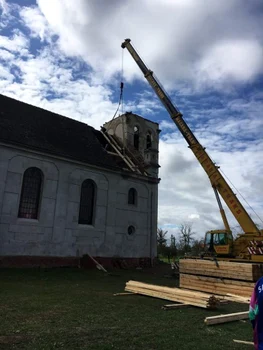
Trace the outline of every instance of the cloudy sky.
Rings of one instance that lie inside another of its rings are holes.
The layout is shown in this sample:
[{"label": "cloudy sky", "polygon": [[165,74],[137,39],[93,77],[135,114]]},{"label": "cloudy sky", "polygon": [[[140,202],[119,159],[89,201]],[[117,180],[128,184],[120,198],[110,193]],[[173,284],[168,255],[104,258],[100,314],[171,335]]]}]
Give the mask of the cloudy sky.
[{"label": "cloudy sky", "polygon": [[[206,230],[222,228],[222,224],[212,188],[205,173],[155,95],[127,50],[120,49],[124,38],[131,38],[133,44],[147,65],[156,75],[166,89],[200,142],[207,150],[212,159],[220,166],[229,183],[255,221],[262,226],[263,212],[262,194],[263,190],[263,44],[262,28],[263,18],[263,4],[261,0],[110,0],[0,0],[0,93],[87,123],[97,128],[114,115],[118,103],[120,80],[125,82],[123,111],[131,111],[159,123],[161,130],[160,153],[159,226],[175,234],[180,224],[187,222],[192,223],[194,231],[201,237]],[[232,228],[236,230],[238,223],[226,209]]]}]

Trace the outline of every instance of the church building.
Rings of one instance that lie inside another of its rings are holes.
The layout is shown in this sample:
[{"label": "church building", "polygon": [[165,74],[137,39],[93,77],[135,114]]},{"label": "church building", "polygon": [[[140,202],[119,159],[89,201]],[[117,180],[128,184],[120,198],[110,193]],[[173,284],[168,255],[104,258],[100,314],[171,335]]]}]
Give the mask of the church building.
[{"label": "church building", "polygon": [[86,124],[22,102],[0,94],[0,266],[77,266],[84,257],[90,255],[107,267],[118,263],[127,266],[151,265],[157,255],[157,238],[158,177],[158,163],[159,125],[129,111],[107,122],[98,130]]}]

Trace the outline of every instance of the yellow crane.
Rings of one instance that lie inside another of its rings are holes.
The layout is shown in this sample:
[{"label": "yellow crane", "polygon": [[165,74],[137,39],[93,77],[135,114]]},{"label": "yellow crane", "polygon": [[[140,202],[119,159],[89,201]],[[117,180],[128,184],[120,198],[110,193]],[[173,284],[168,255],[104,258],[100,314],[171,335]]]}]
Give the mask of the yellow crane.
[{"label": "yellow crane", "polygon": [[[177,127],[185,139],[198,161],[205,171],[209,178],[217,200],[224,225],[224,229],[218,230],[213,230],[206,232],[204,241],[205,251],[205,255],[215,255],[219,258],[221,257],[230,260],[248,260],[258,262],[263,262],[263,230],[259,229],[245,209],[222,175],[219,169],[211,159],[204,148],[199,142],[184,120],[182,114],[179,110],[172,102],[168,95],[163,88],[154,75],[153,71],[149,70],[132,45],[130,39],[126,39],[120,46],[127,49],[139,67],[147,80],[166,109]],[[220,199],[220,195],[230,210],[244,232],[234,240]]]}]

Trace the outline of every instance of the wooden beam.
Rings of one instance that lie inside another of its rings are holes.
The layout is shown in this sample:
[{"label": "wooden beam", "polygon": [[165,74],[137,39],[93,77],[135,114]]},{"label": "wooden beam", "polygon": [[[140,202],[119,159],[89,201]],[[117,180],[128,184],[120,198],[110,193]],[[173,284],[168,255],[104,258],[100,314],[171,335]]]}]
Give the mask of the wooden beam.
[{"label": "wooden beam", "polygon": [[241,312],[228,314],[215,316],[207,317],[206,317],[204,321],[207,325],[211,325],[225,323],[239,320],[248,319],[249,315],[248,311],[244,311],[246,312]]},{"label": "wooden beam", "polygon": [[186,290],[174,287],[173,288],[169,287],[149,284],[131,280],[131,281],[127,282],[125,288],[125,292],[131,292],[148,296],[158,298],[175,302],[182,304],[186,304],[199,307],[212,309],[216,309],[218,304],[220,303],[219,299],[212,295],[204,293]]},{"label": "wooden beam", "polygon": [[254,283],[241,281],[232,280],[220,278],[184,274],[180,273],[180,287],[194,290],[203,291],[203,292],[221,295],[232,294],[238,295],[245,298],[249,298],[253,291]]},{"label": "wooden beam", "polygon": [[123,293],[116,293],[112,295],[116,296],[120,296],[133,295],[137,295],[137,293],[129,292],[125,292]]},{"label": "wooden beam", "polygon": [[97,261],[93,258],[90,254],[86,253],[90,258],[92,261],[93,259],[93,261],[96,265],[96,266],[98,269],[103,271],[107,273],[107,270]]},{"label": "wooden beam", "polygon": [[254,343],[249,341],[237,340],[233,339],[234,342],[242,344],[253,345],[254,347]]},{"label": "wooden beam", "polygon": [[249,304],[250,302],[250,298],[248,298],[240,296],[233,294],[228,293],[226,296],[227,297],[228,297],[232,298],[232,300],[237,302]]},{"label": "wooden beam", "polygon": [[250,263],[246,262],[246,263],[235,262],[219,261],[217,266],[213,261],[197,259],[180,259],[179,266],[180,273],[184,273],[198,275],[231,278],[237,280],[252,281],[254,282],[258,280],[258,278],[262,276],[262,273],[260,264]]},{"label": "wooden beam", "polygon": [[105,138],[115,150],[118,154],[125,162],[132,171],[134,172],[135,170],[141,174],[141,172],[136,169],[135,166],[135,165],[130,159],[123,155],[121,151],[119,146],[115,144],[117,143],[116,142],[112,137],[111,139],[110,135],[106,135],[105,133],[101,131]]},{"label": "wooden beam", "polygon": [[163,308],[161,309],[166,310],[171,310],[180,308],[184,307],[188,307],[192,305],[186,304],[168,304],[161,307]]}]

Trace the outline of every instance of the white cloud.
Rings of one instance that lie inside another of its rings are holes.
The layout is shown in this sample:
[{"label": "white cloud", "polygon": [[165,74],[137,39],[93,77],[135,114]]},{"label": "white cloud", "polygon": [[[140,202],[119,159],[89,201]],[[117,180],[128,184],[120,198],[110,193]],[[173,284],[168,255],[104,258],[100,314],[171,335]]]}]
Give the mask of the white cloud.
[{"label": "white cloud", "polygon": [[52,35],[50,28],[45,18],[40,11],[38,7],[23,7],[20,12],[20,15],[25,25],[29,28],[30,28],[32,37],[39,37],[42,42],[45,38],[49,40],[51,35]]},{"label": "white cloud", "polygon": [[[159,76],[168,89],[183,80],[196,87],[202,88],[202,82],[206,84],[224,80],[224,86],[233,84],[240,81],[252,79],[262,71],[262,43],[261,28],[262,18],[260,11],[256,11],[256,3],[245,3],[238,0],[211,0],[208,7],[206,1],[166,1],[158,0],[152,1],[146,0],[142,1],[136,0],[128,2],[109,1],[88,2],[84,0],[38,0],[38,4],[54,32],[58,33],[60,47],[66,54],[80,56],[93,67],[97,74],[108,80],[121,69],[121,43],[126,37],[130,37],[147,64]],[[144,78],[132,58],[126,52],[125,57],[125,77],[129,80],[133,77]],[[221,83],[214,87],[223,88]],[[206,77],[199,81],[202,75]]]},{"label": "white cloud", "polygon": [[3,60],[10,61],[10,60],[14,59],[15,56],[11,53],[8,51],[4,49],[0,49],[0,58]]},{"label": "white cloud", "polygon": [[196,69],[199,82],[204,82],[206,79],[212,83],[223,83],[226,81],[237,81],[244,82],[252,80],[260,73],[263,72],[263,48],[259,42],[251,40],[243,40],[230,40],[219,42],[213,46],[211,46],[199,62],[196,63]]},{"label": "white cloud", "polygon": [[8,5],[5,0],[0,0],[0,9],[2,9],[3,13],[3,15],[6,15],[8,12]]},{"label": "white cloud", "polygon": [[9,69],[4,67],[0,65],[0,78],[3,79],[8,80],[6,81],[12,82],[14,77],[13,76],[10,72]]},{"label": "white cloud", "polygon": [[[29,56],[26,60],[17,58],[12,62],[13,66],[19,68],[21,83],[14,82],[3,86],[2,94],[17,98],[23,101],[55,112],[64,115],[80,120],[98,128],[107,120],[112,117],[116,109],[117,105],[110,101],[111,92],[108,88],[101,85],[92,86],[86,81],[82,79],[72,80],[73,68],[60,68],[56,58],[56,52],[51,52],[47,49],[38,56],[34,57]],[[6,68],[3,73],[6,73]]]},{"label": "white cloud", "polygon": [[20,32],[18,32],[13,35],[13,36],[9,38],[6,36],[1,36],[0,34],[0,48],[3,48],[12,52],[18,52],[21,54],[28,52],[26,50],[28,46],[29,42],[27,38]]},{"label": "white cloud", "polygon": [[169,130],[173,130],[175,129],[175,125],[173,121],[171,122],[166,121],[168,120],[162,120],[159,125],[160,127],[160,129],[164,130],[162,131]]}]

